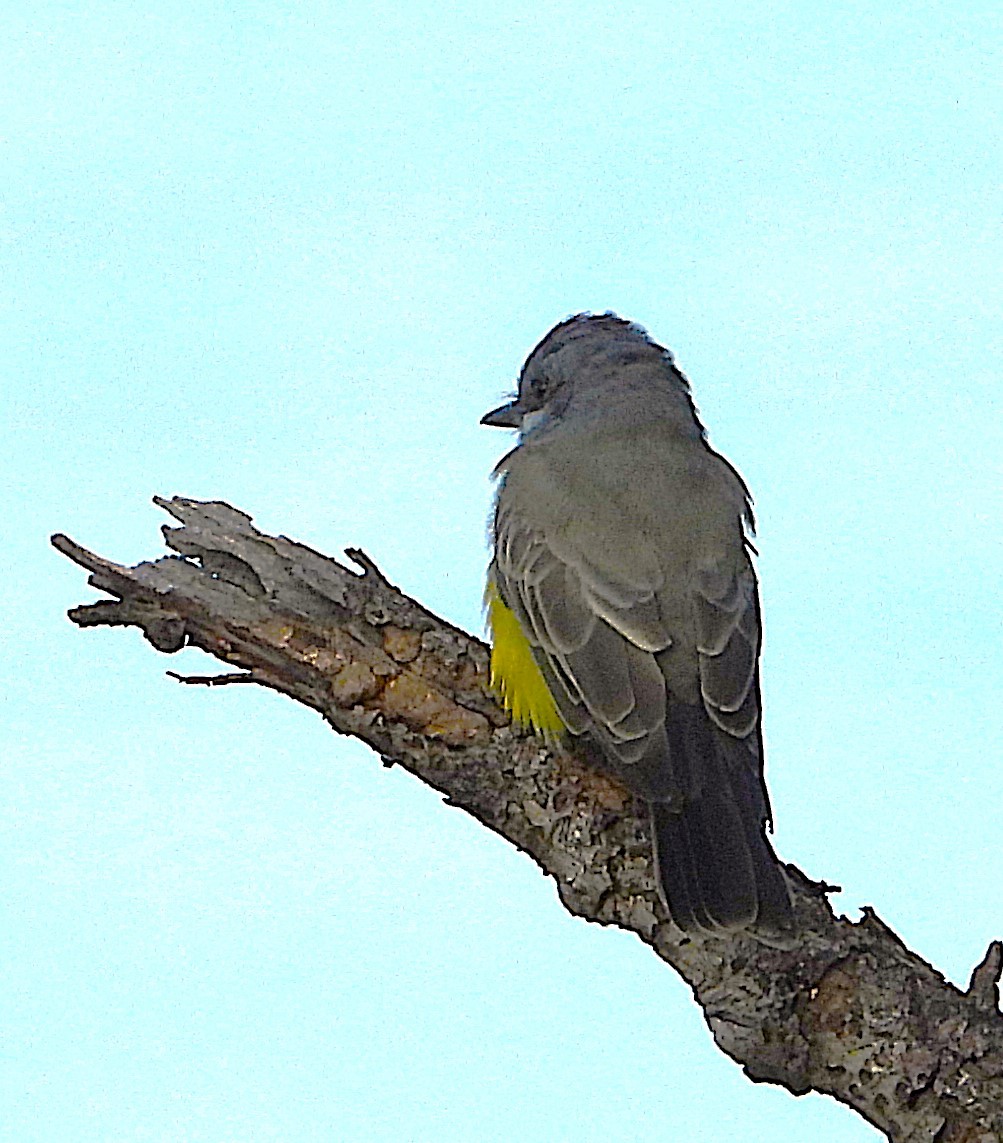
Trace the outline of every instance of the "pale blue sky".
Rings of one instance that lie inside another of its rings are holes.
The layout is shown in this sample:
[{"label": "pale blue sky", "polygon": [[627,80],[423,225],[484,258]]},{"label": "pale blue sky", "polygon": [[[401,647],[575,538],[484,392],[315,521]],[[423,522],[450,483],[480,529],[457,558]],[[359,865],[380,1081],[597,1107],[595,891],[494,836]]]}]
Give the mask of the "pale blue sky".
[{"label": "pale blue sky", "polygon": [[58,529],[109,557],[133,562],[161,551],[153,494],[225,498],[271,528],[327,551],[363,546],[396,582],[453,622],[478,631],[491,469],[507,438],[476,423],[512,386],[523,356],[552,324],[577,310],[610,308],[644,324],[687,370],[714,443],[739,466],[757,497],[766,630],[765,727],[779,851],[811,874],[843,885],[842,909],[868,904],[959,984],[1003,927],[1000,662],[1003,541],[1001,19],[998,4],[527,5],[175,4],[6,5],[0,55],[0,330],[4,489],[0,800],[0,1139],[17,1143],[137,1141],[631,1141],[639,1138],[851,1142],[877,1134],[834,1102],[752,1085],[715,1047],[685,987],[634,938],[571,919],[531,862],[410,778],[267,691],[181,689],[164,671],[212,669],[197,653],[160,657],[132,631],[75,632],[63,612],[94,593],[46,541]]}]

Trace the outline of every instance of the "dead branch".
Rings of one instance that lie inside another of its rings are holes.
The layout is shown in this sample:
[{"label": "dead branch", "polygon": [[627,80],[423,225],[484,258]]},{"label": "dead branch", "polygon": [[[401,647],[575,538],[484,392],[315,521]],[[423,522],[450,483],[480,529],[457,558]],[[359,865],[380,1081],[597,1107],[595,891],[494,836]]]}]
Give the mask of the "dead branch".
[{"label": "dead branch", "polygon": [[907,947],[869,908],[858,924],[834,916],[822,884],[789,867],[796,884],[800,942],[793,950],[772,949],[748,938],[703,941],[684,938],[668,921],[655,890],[646,815],[622,787],[572,756],[513,730],[486,690],[487,647],[435,616],[389,584],[368,556],[351,550],[358,573],[294,541],[257,532],[249,516],[221,502],[155,500],[182,525],[162,529],[173,555],[130,568],[108,562],[59,534],[51,539],[56,548],[91,573],[89,583],[113,597],[68,612],[78,626],[136,626],[165,654],[193,644],[228,665],[236,673],[178,679],[193,683],[253,682],[272,688],[318,711],[337,732],[357,736],[530,855],[556,882],[563,904],[575,915],[632,930],[689,983],[717,1043],[756,1081],[778,1083],[797,1095],[813,1090],[833,1095],[895,1140],[978,1143],[1003,1140],[1003,1021],[997,1004],[1003,945],[993,941],[964,994]]}]

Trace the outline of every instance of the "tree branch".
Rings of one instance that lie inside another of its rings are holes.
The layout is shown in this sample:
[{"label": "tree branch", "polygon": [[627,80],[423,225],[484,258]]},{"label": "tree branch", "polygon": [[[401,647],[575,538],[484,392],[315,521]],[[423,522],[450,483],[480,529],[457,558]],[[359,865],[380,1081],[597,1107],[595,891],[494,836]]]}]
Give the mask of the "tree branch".
[{"label": "tree branch", "polygon": [[319,711],[336,731],[363,739],[387,761],[398,763],[526,853],[555,879],[563,904],[576,915],[633,931],[689,983],[718,1045],[743,1066],[750,1079],[781,1084],[796,1095],[814,1090],[835,1096],[895,1140],[982,1143],[1003,1139],[1003,1022],[998,1005],[1003,945],[993,941],[964,994],[902,943],[870,908],[858,924],[835,917],[821,885],[791,866],[801,938],[794,950],[769,949],[751,938],[690,940],[671,926],[656,893],[647,816],[624,788],[574,756],[514,730],[487,690],[488,648],[397,591],[362,552],[347,553],[362,571],[351,570],[301,544],[257,532],[248,516],[224,503],[156,499],[182,526],[163,528],[166,544],[178,554],[128,568],[100,558],[59,534],[53,546],[90,572],[89,583],[114,597],[69,611],[78,626],[137,626],[160,652],[195,645],[238,671],[223,676],[176,677],[191,683],[255,682]]}]

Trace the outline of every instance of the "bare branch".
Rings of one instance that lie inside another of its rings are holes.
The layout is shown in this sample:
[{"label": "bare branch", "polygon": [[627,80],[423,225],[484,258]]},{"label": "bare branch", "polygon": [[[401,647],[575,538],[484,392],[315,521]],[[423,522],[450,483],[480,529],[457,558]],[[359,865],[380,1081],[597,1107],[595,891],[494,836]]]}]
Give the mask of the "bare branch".
[{"label": "bare branch", "polygon": [[996,940],[991,943],[982,961],[972,972],[968,993],[979,1006],[990,1011],[998,1011],[1000,1002],[999,984],[1003,973],[1003,942]]},{"label": "bare branch", "polygon": [[233,684],[253,683],[257,682],[252,673],[231,673],[207,676],[188,676],[172,671],[167,671],[167,675],[183,684],[190,685],[219,686]]},{"label": "bare branch", "polygon": [[835,916],[825,895],[832,888],[789,867],[797,892],[800,943],[790,951],[768,948],[750,938],[689,940],[672,927],[656,894],[646,814],[623,787],[574,756],[514,731],[487,691],[487,648],[394,589],[363,552],[349,551],[361,575],[291,539],[258,533],[248,516],[224,503],[156,499],[182,526],[163,528],[166,543],[178,554],[128,568],[102,559],[63,536],[52,537],[56,548],[90,572],[89,583],[116,598],[72,609],[69,617],[80,626],[138,626],[157,649],[168,653],[193,644],[240,672],[181,680],[202,683],[254,682],[281,692],[321,713],[335,730],[367,741],[388,763],[397,762],[529,855],[556,881],[562,901],[573,914],[633,931],[689,983],[719,1046],[742,1065],[751,1079],[781,1084],[796,1095],[819,1090],[847,1104],[893,1139],[969,1143],[1003,1140],[1003,1021],[997,1004],[1003,945],[994,941],[964,994],[908,948],[869,908],[858,924]]}]

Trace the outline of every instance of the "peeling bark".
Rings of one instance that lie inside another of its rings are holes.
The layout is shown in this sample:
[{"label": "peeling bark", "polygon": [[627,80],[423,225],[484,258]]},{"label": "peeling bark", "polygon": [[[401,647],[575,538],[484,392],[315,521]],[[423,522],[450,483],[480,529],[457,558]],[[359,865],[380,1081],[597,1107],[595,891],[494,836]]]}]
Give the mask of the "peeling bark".
[{"label": "peeling bark", "polygon": [[138,626],[157,650],[169,653],[194,645],[236,669],[230,674],[183,678],[201,684],[255,683],[277,690],[321,713],[336,731],[358,737],[527,853],[556,881],[564,906],[575,915],[633,931],[688,982],[717,1043],[753,1080],[780,1084],[796,1095],[818,1090],[844,1102],[893,1140],[981,1143],[1003,1141],[1003,1021],[998,1006],[1003,944],[994,940],[963,994],[911,950],[868,908],[859,924],[835,917],[821,885],[790,865],[801,937],[794,949],[772,949],[747,936],[726,940],[686,938],[669,922],[656,892],[646,812],[623,787],[573,755],[513,729],[487,690],[488,648],[397,591],[362,552],[348,551],[358,573],[298,543],[257,532],[249,516],[223,503],[156,499],[182,526],[163,528],[167,544],[177,554],[128,568],[99,558],[61,534],[53,537],[55,547],[91,573],[89,583],[115,598],[73,608],[68,615],[78,626]]}]

